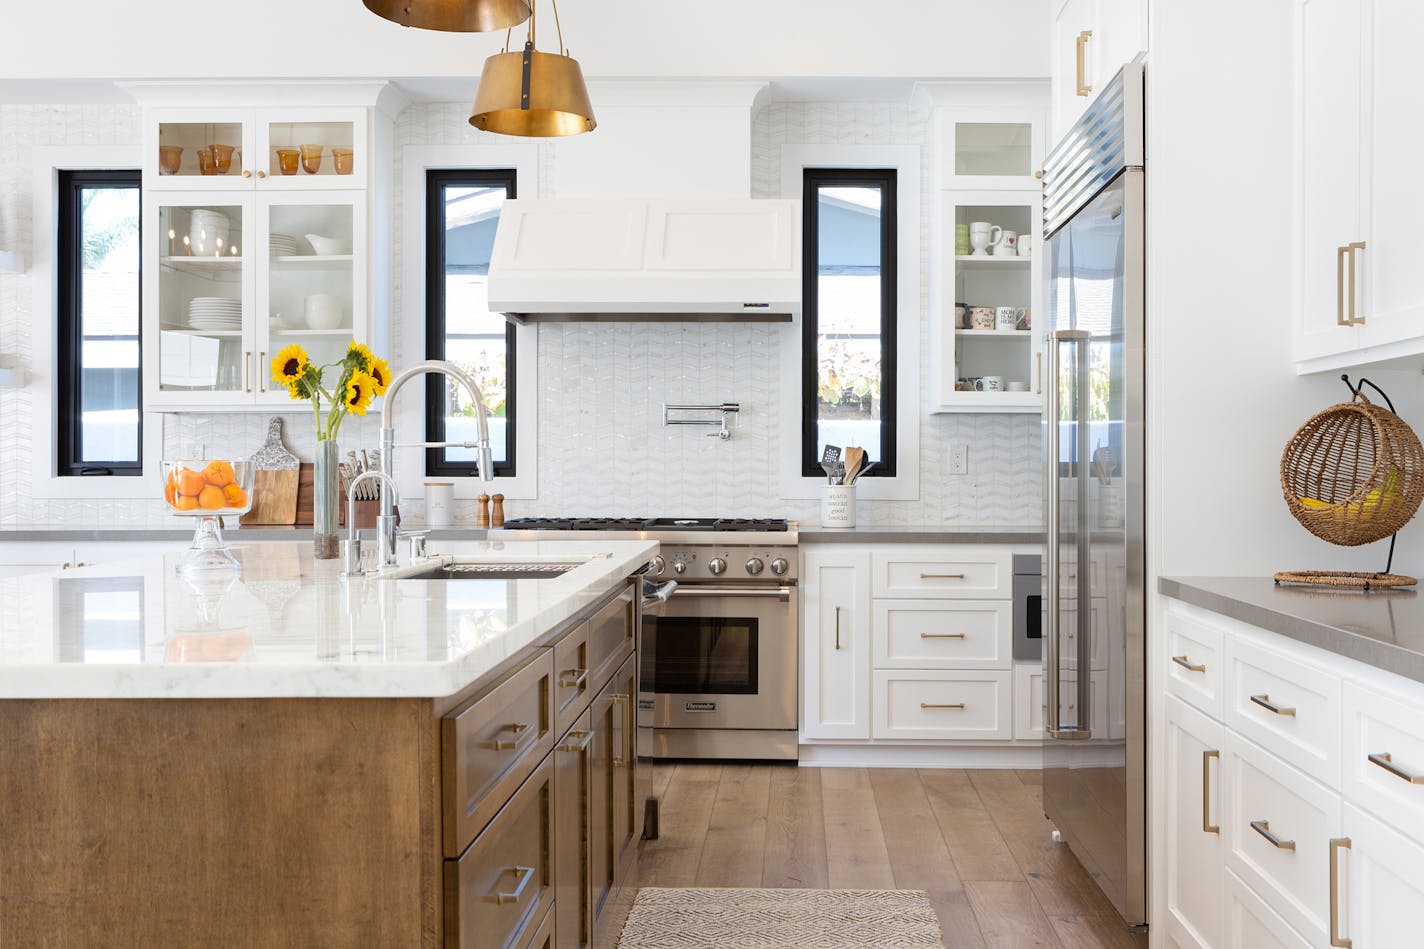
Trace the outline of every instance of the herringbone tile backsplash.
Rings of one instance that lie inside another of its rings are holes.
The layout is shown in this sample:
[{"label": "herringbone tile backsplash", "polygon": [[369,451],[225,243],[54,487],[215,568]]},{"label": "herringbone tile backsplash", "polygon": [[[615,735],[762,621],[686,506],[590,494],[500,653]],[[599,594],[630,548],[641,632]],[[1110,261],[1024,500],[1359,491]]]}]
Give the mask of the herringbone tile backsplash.
[{"label": "herringbone tile backsplash", "polygon": [[[539,329],[539,499],[507,502],[508,515],[603,514],[787,516],[815,524],[817,503],[778,497],[779,406],[796,384],[779,376],[782,326],[714,324],[548,324]],[[862,501],[857,514],[862,525],[1038,525],[1041,520],[1039,421],[1036,416],[920,415],[920,499],[912,501]],[[32,147],[44,145],[135,144],[140,140],[139,111],[132,107],[0,105],[0,249],[31,250]],[[879,104],[769,103],[753,116],[752,195],[775,196],[780,190],[780,145],[828,143],[919,145],[926,182],[931,168],[929,114],[923,109]],[[66,526],[172,526],[160,501],[50,501],[33,498],[31,479],[32,408],[29,389],[0,389],[0,527],[43,524]],[[255,449],[264,437],[268,413],[241,415],[191,413],[164,418],[164,452],[170,456],[200,447]],[[32,366],[31,277],[0,273],[0,368]],[[412,105],[397,119],[397,146],[476,144],[482,139],[466,123],[465,104]],[[704,429],[661,425],[663,402],[740,402],[732,440],[706,438]],[[930,189],[922,190],[920,371],[926,400],[930,381],[928,308]],[[540,145],[540,187],[545,196],[557,196],[559,145]],[[377,422],[352,418],[343,428],[343,448],[376,447]],[[311,457],[312,438],[308,416],[294,412],[288,419],[288,442],[299,455]],[[952,478],[943,474],[950,443],[967,444],[971,474]],[[395,235],[392,340],[400,340],[400,234]],[[394,219],[399,227],[401,169],[397,157]],[[460,506],[458,519],[473,522],[472,505]],[[394,362],[412,358],[396,349]]]}]

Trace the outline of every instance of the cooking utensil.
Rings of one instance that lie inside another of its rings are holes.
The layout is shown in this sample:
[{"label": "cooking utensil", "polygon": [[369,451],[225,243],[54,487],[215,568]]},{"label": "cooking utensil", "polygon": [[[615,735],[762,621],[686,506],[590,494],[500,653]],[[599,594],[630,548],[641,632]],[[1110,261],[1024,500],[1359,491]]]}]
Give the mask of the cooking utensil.
[{"label": "cooking utensil", "polygon": [[840,447],[828,444],[823,450],[822,461],[823,464],[830,463],[835,463],[841,461],[841,451]]},{"label": "cooking utensil", "polygon": [[876,464],[875,462],[864,462],[859,468],[852,479],[848,483],[853,484],[858,482],[859,478],[865,474],[868,470]]},{"label": "cooking utensil", "polygon": [[845,449],[845,475],[844,484],[852,484],[857,476],[863,464],[865,457],[865,451],[861,448],[852,446]]}]

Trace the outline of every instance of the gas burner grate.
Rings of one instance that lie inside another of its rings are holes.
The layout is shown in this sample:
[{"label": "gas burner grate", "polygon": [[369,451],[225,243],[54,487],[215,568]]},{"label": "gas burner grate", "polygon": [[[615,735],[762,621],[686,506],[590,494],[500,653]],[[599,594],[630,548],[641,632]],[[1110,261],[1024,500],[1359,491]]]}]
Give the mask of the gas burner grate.
[{"label": "gas burner grate", "polygon": [[790,528],[787,519],[763,518],[726,518],[717,520],[715,529],[721,531],[746,531],[785,532]]}]

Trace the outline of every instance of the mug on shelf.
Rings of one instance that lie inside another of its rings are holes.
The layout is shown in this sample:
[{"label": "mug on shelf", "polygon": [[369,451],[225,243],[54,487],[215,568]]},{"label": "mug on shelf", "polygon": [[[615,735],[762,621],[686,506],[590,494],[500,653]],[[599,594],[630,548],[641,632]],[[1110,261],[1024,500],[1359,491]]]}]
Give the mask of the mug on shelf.
[{"label": "mug on shelf", "polygon": [[1008,382],[1007,391],[1012,392],[1023,393],[1029,391],[1029,387],[1027,382],[1019,381]]},{"label": "mug on shelf", "polygon": [[996,308],[996,328],[1001,331],[1012,331],[1018,329],[1018,323],[1024,308],[1008,306],[1001,306]]},{"label": "mug on shelf", "polygon": [[1025,233],[1018,236],[1017,252],[1017,256],[1021,258],[1031,258],[1032,234]]},{"label": "mug on shelf", "polygon": [[1016,256],[1017,250],[1018,232],[1001,228],[1001,239],[992,245],[994,256]]},{"label": "mug on shelf", "polygon": [[966,224],[955,224],[955,256],[964,256],[969,255],[971,251],[970,234],[970,225]]},{"label": "mug on shelf", "polygon": [[994,330],[996,325],[996,311],[995,307],[979,306],[969,307],[968,316],[971,330]]},{"label": "mug on shelf", "polygon": [[977,379],[975,385],[976,391],[982,391],[987,392],[1004,390],[1004,381],[1001,376],[993,375],[986,375]]},{"label": "mug on shelf", "polygon": [[972,256],[989,256],[991,249],[996,247],[1001,243],[1003,235],[1003,228],[988,222],[971,222],[969,226],[970,243],[973,249]]},{"label": "mug on shelf", "polygon": [[856,523],[856,502],[854,485],[824,485],[821,503],[821,526],[826,527],[854,527]]}]

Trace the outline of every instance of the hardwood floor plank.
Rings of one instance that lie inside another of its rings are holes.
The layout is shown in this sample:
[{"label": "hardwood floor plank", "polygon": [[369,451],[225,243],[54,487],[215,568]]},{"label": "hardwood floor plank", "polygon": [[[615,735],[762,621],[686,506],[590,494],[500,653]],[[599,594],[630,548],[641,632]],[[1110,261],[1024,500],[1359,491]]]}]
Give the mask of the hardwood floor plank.
[{"label": "hardwood floor plank", "polygon": [[722,773],[721,765],[681,764],[672,772],[665,793],[660,799],[660,837],[643,845],[639,863],[639,877],[641,884],[674,887],[695,885],[710,820]]},{"label": "hardwood floor plank", "polygon": [[1027,786],[1035,788],[1041,788],[1042,780],[1042,774],[1041,770],[1035,769],[1020,769],[1015,772],[1021,782]]},{"label": "hardwood floor plank", "polygon": [[665,797],[677,767],[673,764],[655,764],[649,765],[652,769],[652,795],[660,800]]},{"label": "hardwood floor plank", "polygon": [[1115,916],[1111,918],[1092,915],[1080,916],[1049,916],[1050,923],[1065,949],[1146,949],[1148,942],[1146,934],[1129,932],[1120,918]]},{"label": "hardwood floor plank", "polygon": [[1058,947],[1062,945],[1047,918],[1043,913],[1026,882],[968,881],[963,885],[979,923],[985,943],[990,947],[1012,947],[1016,949],[1033,946]]},{"label": "hardwood floor plank", "polygon": [[865,769],[846,769],[821,769],[822,801],[827,852],[829,885],[833,888],[894,888],[895,882],[868,773]]},{"label": "hardwood floor plank", "polygon": [[962,880],[1023,882],[1023,875],[999,829],[985,807],[966,772],[959,770],[926,769],[918,773],[947,848]]},{"label": "hardwood floor plank", "polygon": [[942,943],[950,949],[979,949],[986,946],[978,921],[966,892],[962,888],[951,893],[930,892],[930,901],[940,922]]},{"label": "hardwood floor plank", "polygon": [[744,765],[725,765],[722,771],[696,875],[696,885],[703,887],[752,887],[760,885],[765,848],[771,769],[766,766]]},{"label": "hardwood floor plank", "polygon": [[822,804],[821,769],[779,766],[771,768],[765,851],[762,869],[762,886],[824,888],[829,886],[826,837]]}]

